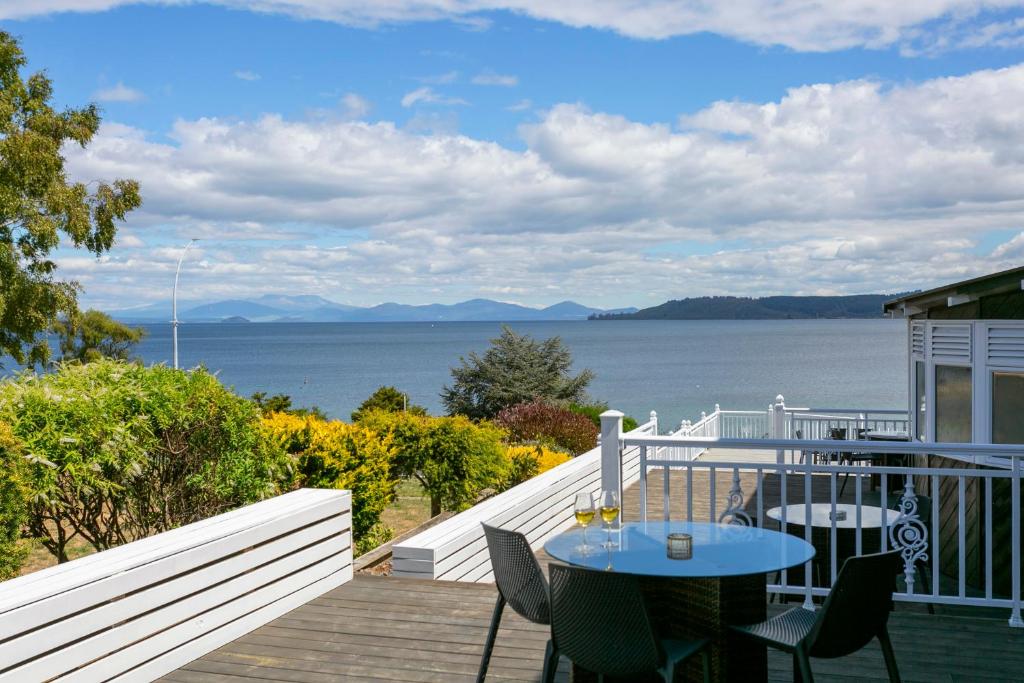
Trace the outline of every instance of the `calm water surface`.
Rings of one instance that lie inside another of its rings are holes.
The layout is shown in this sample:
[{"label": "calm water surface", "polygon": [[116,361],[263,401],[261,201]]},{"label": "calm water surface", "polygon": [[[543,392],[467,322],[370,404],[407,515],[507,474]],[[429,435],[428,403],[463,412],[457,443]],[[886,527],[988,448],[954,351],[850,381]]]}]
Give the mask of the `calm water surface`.
[{"label": "calm water surface", "polygon": [[[906,407],[906,326],[901,320],[804,320],[796,321],[714,321],[516,322],[513,329],[541,338],[559,335],[573,352],[576,368],[590,367],[596,374],[590,395],[639,418],[656,409],[663,428],[711,410],[716,402],[729,409],[763,409],[781,392],[792,406],[902,408]],[[290,394],[297,405],[318,405],[333,417],[344,418],[381,384],[395,385],[434,413],[442,412],[439,396],[460,356],[487,349],[488,340],[500,334],[500,323],[316,323],[184,324],[179,327],[179,355],[183,368],[204,364],[245,396],[257,391]],[[171,362],[170,325],[153,325],[138,351],[146,362]]]}]

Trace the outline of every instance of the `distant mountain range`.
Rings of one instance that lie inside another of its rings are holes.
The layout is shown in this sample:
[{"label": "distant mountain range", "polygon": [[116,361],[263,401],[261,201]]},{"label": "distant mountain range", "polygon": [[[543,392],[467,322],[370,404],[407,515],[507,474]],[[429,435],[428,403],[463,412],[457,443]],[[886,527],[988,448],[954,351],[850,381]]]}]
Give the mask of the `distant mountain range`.
[{"label": "distant mountain range", "polygon": [[882,303],[900,294],[868,294],[847,296],[777,296],[758,298],[723,296],[690,298],[669,301],[660,305],[631,312],[594,314],[590,318],[604,320],[657,320],[740,319],[796,319],[819,318],[878,318],[883,316]]},{"label": "distant mountain range", "polygon": [[[253,322],[406,322],[584,320],[595,314],[635,312],[636,308],[605,310],[589,307],[568,300],[543,308],[535,308],[485,299],[474,299],[450,305],[444,304],[410,305],[394,303],[386,303],[371,307],[359,307],[340,304],[315,295],[265,295],[255,300],[227,300],[185,307],[179,306],[178,320],[190,322],[212,322],[221,321],[234,323]],[[164,322],[170,318],[170,303],[162,303],[139,308],[110,312],[115,318],[129,322]]]}]

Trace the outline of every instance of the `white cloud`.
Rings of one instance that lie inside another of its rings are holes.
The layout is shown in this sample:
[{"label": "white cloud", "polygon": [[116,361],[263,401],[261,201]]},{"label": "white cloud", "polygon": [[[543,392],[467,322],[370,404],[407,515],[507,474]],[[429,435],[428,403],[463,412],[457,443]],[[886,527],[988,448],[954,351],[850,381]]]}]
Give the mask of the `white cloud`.
[{"label": "white cloud", "polygon": [[453,70],[444,73],[416,78],[417,81],[430,85],[439,85],[450,84],[454,82],[458,79],[458,71]]},{"label": "white cloud", "polygon": [[[106,125],[88,149],[67,148],[70,172],[78,179],[133,177],[141,181],[145,204],[129,221],[132,233],[155,245],[204,225],[209,269],[201,283],[217,296],[259,292],[269,283],[361,304],[386,299],[421,301],[438,287],[448,300],[472,296],[486,287],[523,288],[544,302],[573,296],[610,305],[647,304],[689,295],[903,291],[1017,265],[1024,252],[1020,235],[985,254],[977,246],[988,233],[1024,230],[1024,117],[1024,65],[895,87],[865,80],[794,88],[776,102],[719,102],[672,125],[641,123],[574,104],[557,105],[520,131],[524,148],[514,149],[442,129],[419,135],[387,122],[348,121],[327,117],[291,121],[275,115],[247,121],[210,118],[178,121],[169,135],[174,144],[152,140],[128,126]],[[115,252],[104,262],[60,264],[89,291],[140,292],[147,278],[165,278],[164,259],[149,249]]]},{"label": "white cloud", "polygon": [[[849,0],[838,2],[808,2],[804,0],[736,0],[727,3],[714,0],[636,0],[626,3],[619,0],[598,0],[555,2],[548,0],[404,0],[370,3],[354,0],[206,0],[210,4],[287,15],[302,19],[319,19],[352,26],[369,27],[398,22],[453,20],[474,29],[486,28],[490,21],[480,13],[504,10],[570,26],[610,30],[635,38],[654,39],[708,32],[759,45],[780,45],[798,50],[823,51],[859,47],[877,48],[898,45],[910,53],[980,45],[1013,46],[1020,44],[1024,29],[1015,19],[1006,20],[1003,11],[1022,7],[1020,0]],[[66,11],[99,11],[143,1],[177,5],[178,0],[0,0],[0,19],[15,19]]]},{"label": "white cloud", "polygon": [[116,85],[109,87],[99,89],[93,93],[92,98],[101,102],[134,102],[144,100],[144,94],[140,91],[129,87],[119,81]]},{"label": "white cloud", "polygon": [[425,86],[409,92],[404,95],[401,100],[401,105],[406,108],[411,107],[417,104],[460,105],[465,105],[469,103],[464,100],[459,98],[449,97],[438,93],[429,87]]},{"label": "white cloud", "polygon": [[472,83],[477,85],[511,87],[518,85],[518,77],[513,75],[502,75],[490,70],[486,70],[472,78]]},{"label": "white cloud", "polygon": [[253,71],[249,70],[237,70],[232,74],[237,78],[246,81],[257,81],[261,79],[261,75]]},{"label": "white cloud", "polygon": [[506,110],[516,112],[520,111],[524,111],[528,109],[532,106],[532,101],[529,99],[523,99],[515,103],[506,107]]},{"label": "white cloud", "polygon": [[363,97],[355,93],[346,93],[341,99],[341,104],[343,111],[343,115],[346,119],[355,120],[364,118],[371,110],[371,103]]}]

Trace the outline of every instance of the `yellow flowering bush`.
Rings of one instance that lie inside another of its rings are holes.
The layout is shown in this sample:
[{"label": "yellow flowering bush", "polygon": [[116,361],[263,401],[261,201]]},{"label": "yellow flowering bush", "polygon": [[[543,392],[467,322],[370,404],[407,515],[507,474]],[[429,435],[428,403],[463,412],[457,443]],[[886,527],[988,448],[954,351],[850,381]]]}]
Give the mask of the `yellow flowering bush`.
[{"label": "yellow flowering bush", "polygon": [[506,448],[505,455],[509,462],[508,476],[505,482],[505,489],[516,485],[571,459],[570,454],[541,445],[511,445]]},{"label": "yellow flowering bush", "polygon": [[29,488],[27,484],[28,468],[24,458],[21,445],[6,424],[0,422],[0,467],[3,471],[0,481],[0,581],[16,576],[29,549],[28,543],[20,539],[22,526],[26,522],[29,493]]},{"label": "yellow flowering bush", "polygon": [[293,458],[294,478],[290,485],[317,488],[348,489],[352,491],[353,529],[358,551],[368,550],[367,544],[372,537],[375,544],[388,540],[391,531],[379,527],[381,514],[394,498],[396,481],[392,473],[395,454],[392,437],[360,426],[311,416],[299,416],[282,413],[271,413],[263,418],[263,428],[269,440]]}]

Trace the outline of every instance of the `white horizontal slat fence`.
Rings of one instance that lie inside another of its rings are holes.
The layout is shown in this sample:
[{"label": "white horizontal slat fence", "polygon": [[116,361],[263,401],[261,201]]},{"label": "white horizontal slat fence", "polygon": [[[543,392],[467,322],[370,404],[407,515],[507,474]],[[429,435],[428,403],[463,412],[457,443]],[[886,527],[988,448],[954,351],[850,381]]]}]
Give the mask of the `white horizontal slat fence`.
[{"label": "white horizontal slat fence", "polygon": [[183,665],[347,581],[352,578],[351,495],[349,491],[304,489],[0,584],[0,683],[57,679],[73,681],[150,681]]}]

